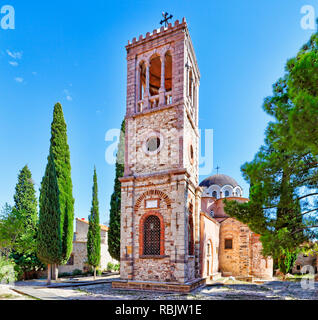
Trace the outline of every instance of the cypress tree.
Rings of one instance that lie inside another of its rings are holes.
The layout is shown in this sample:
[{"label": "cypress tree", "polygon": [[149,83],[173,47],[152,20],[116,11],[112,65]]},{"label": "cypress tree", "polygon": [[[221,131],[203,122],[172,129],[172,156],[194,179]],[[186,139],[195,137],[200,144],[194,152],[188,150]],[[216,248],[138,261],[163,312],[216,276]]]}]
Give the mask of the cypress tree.
[{"label": "cypress tree", "polygon": [[35,243],[37,224],[38,220],[37,203],[36,195],[32,178],[31,172],[26,164],[19,173],[18,177],[18,181],[15,188],[14,203],[15,203],[14,208],[20,215],[21,219],[23,223],[23,229],[19,231],[18,244],[17,248],[20,248],[21,253],[35,254]]},{"label": "cypress tree", "polygon": [[31,172],[26,164],[20,172],[18,176],[18,183],[16,184],[15,191],[14,200],[15,206],[14,204],[15,209],[25,215],[25,221],[26,225],[34,226],[37,220],[37,200],[31,173]]},{"label": "cypress tree", "polygon": [[60,225],[62,244],[62,257],[58,264],[65,264],[69,259],[73,249],[73,236],[74,204],[74,200],[72,192],[73,187],[71,177],[70,151],[67,139],[67,127],[64,118],[62,107],[60,103],[58,103],[54,106],[53,121],[51,125],[51,141],[50,151],[53,155],[59,191],[60,221]]},{"label": "cypress tree", "polygon": [[88,264],[94,268],[94,280],[96,277],[96,268],[99,266],[101,257],[101,239],[99,219],[99,213],[98,190],[96,168],[94,168],[93,186],[92,195],[92,204],[91,213],[89,217],[89,227],[87,237],[87,250]]},{"label": "cypress tree", "polygon": [[37,255],[42,262],[48,265],[48,285],[51,281],[51,264],[58,264],[61,258],[62,252],[62,246],[60,218],[61,214],[60,210],[59,191],[55,167],[53,154],[50,152],[46,169],[45,174],[42,180],[40,194],[40,209],[37,242]]},{"label": "cypress tree", "polygon": [[10,257],[13,258],[19,270],[25,274],[29,271],[39,269],[44,267],[37,257],[36,254],[36,241],[38,218],[37,199],[31,172],[26,164],[19,173],[15,190],[13,211],[15,211],[20,222],[20,227],[15,242],[14,249],[11,253]]},{"label": "cypress tree", "polygon": [[122,124],[119,144],[116,163],[116,174],[114,184],[114,191],[111,197],[110,210],[110,220],[108,236],[108,246],[110,255],[115,259],[119,261],[120,259],[120,231],[121,209],[121,184],[119,180],[120,177],[123,177],[124,173],[124,163],[125,141],[125,121],[123,121]]}]

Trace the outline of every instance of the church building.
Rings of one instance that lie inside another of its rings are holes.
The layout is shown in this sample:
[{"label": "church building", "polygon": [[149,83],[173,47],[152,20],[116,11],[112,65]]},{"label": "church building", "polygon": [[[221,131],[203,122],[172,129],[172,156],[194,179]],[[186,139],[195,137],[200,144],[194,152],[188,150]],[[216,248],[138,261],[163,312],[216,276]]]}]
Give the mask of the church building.
[{"label": "church building", "polygon": [[121,180],[121,259],[120,280],[112,282],[113,288],[188,292],[210,280],[216,279],[221,276],[232,276],[246,278],[272,278],[273,260],[262,257],[259,236],[250,231],[247,226],[226,215],[223,208],[224,198],[240,201],[249,201],[242,195],[242,190],[235,180],[227,176],[218,174],[208,178],[199,185],[199,129],[198,131],[200,73],[186,21],[183,19],[181,23],[179,21],[135,38],[126,46],[127,54],[127,94],[125,148],[125,167],[124,176]]}]

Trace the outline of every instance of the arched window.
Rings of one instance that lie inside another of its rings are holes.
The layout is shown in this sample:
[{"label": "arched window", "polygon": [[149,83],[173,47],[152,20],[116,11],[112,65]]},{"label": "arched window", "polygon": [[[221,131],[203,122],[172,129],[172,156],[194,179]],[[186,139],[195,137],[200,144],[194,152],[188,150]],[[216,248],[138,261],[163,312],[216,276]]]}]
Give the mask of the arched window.
[{"label": "arched window", "polygon": [[143,254],[146,255],[160,255],[161,250],[160,249],[161,243],[160,239],[161,233],[160,219],[156,216],[152,215],[147,217],[144,223],[144,250]]},{"label": "arched window", "polygon": [[225,197],[229,197],[230,194],[228,190],[226,190],[225,193]]},{"label": "arched window", "polygon": [[217,192],[215,191],[213,191],[212,196],[215,198],[217,198]]}]

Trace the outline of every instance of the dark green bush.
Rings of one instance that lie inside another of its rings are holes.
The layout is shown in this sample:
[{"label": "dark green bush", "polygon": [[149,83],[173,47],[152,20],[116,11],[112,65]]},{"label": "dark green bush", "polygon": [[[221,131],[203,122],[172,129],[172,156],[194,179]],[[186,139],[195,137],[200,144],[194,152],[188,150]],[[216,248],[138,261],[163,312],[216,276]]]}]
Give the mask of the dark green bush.
[{"label": "dark green bush", "polygon": [[60,274],[59,273],[59,278],[61,278],[68,277],[72,275],[72,273],[64,272]]},{"label": "dark green bush", "polygon": [[82,275],[83,274],[82,270],[76,269],[72,272],[73,277],[74,276]]}]

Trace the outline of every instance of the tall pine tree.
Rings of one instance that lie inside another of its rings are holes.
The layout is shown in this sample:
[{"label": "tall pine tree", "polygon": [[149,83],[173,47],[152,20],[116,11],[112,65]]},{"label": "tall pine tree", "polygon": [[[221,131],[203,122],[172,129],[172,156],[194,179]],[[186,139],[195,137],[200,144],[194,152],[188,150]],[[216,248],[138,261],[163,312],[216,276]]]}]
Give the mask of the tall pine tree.
[{"label": "tall pine tree", "polygon": [[51,284],[51,265],[60,263],[62,253],[62,249],[61,226],[60,222],[61,218],[59,192],[53,154],[50,152],[46,169],[45,174],[42,180],[40,192],[40,209],[37,240],[37,255],[42,262],[48,265],[48,284]]},{"label": "tall pine tree", "polygon": [[73,190],[71,175],[70,152],[67,137],[67,127],[64,118],[62,107],[60,103],[58,103],[54,106],[53,121],[51,125],[51,141],[50,151],[53,154],[59,191],[60,221],[60,226],[62,242],[62,257],[58,264],[65,264],[69,259],[73,249],[73,234],[74,212],[74,205]]},{"label": "tall pine tree", "polygon": [[286,67],[286,71],[288,72],[288,84],[290,91],[290,98],[293,103],[293,107],[290,113],[291,130],[294,140],[301,146],[305,145],[310,147],[312,151],[315,155],[318,155],[318,88],[317,84],[318,80],[318,31],[312,35],[310,39],[301,49],[298,53],[297,56],[289,60]]},{"label": "tall pine tree", "polygon": [[253,161],[242,166],[242,171],[245,178],[250,184],[250,202],[243,204],[226,201],[225,209],[228,214],[247,224],[255,232],[261,234],[261,239],[263,246],[263,255],[272,256],[277,265],[283,273],[287,273],[294,262],[300,244],[312,237],[311,232],[305,230],[312,228],[316,219],[312,220],[311,214],[317,211],[317,205],[304,201],[307,196],[303,196],[303,191],[310,186],[317,187],[317,160],[307,145],[300,145],[293,139],[291,129],[291,119],[290,114],[294,107],[288,85],[288,74],[273,85],[273,95],[265,99],[264,110],[270,115],[274,117],[275,121],[269,123],[266,133],[265,144],[256,155]]},{"label": "tall pine tree", "polygon": [[96,168],[94,168],[93,186],[92,193],[92,204],[91,213],[89,217],[89,227],[87,237],[87,250],[88,264],[94,268],[94,280],[96,277],[96,268],[100,265],[101,255],[101,230],[99,220],[99,209],[98,194],[98,190],[97,177]]},{"label": "tall pine tree", "polygon": [[114,191],[111,197],[110,210],[110,220],[108,236],[108,246],[110,255],[115,259],[119,261],[120,259],[120,231],[121,209],[121,184],[119,178],[123,177],[124,173],[124,164],[125,142],[125,121],[122,122],[120,138],[118,149],[116,164],[116,174],[114,184]]}]

